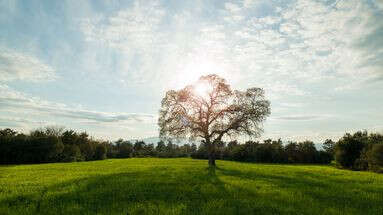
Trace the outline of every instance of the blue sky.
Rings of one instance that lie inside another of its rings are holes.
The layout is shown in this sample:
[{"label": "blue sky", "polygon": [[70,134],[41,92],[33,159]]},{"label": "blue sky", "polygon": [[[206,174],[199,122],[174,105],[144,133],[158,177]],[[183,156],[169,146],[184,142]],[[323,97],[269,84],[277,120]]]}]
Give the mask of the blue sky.
[{"label": "blue sky", "polygon": [[281,138],[285,140],[298,140],[311,139],[319,142],[327,138],[337,138],[344,133],[362,129],[383,132],[383,21],[383,1],[344,0],[332,1],[299,0],[187,1],[150,1],[146,0],[118,1],[14,1],[0,0],[0,127],[10,127],[26,132],[34,128],[50,125],[59,125],[78,130],[86,130],[94,137],[107,139],[126,138],[141,138],[158,136],[157,119],[161,99],[167,90],[180,88],[205,74],[215,73],[227,79],[235,89],[245,89],[249,87],[263,87],[270,102],[272,114],[264,124],[265,132],[262,137]]}]

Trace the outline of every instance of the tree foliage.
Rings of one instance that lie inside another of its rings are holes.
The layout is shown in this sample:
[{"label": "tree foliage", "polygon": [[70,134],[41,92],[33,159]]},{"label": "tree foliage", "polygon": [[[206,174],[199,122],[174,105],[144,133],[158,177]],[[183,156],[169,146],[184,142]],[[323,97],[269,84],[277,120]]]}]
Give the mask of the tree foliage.
[{"label": "tree foliage", "polygon": [[[209,158],[209,165],[215,166],[215,154],[216,144],[223,140],[224,137],[241,135],[258,136],[262,130],[262,123],[270,113],[270,103],[265,99],[263,90],[259,88],[250,88],[244,91],[232,90],[229,84],[222,78],[216,75],[203,76],[193,85],[189,85],[180,90],[172,90],[168,91],[162,101],[160,111],[158,124],[160,128],[160,136],[167,137],[202,139],[208,150]],[[202,86],[203,92],[197,92]]]},{"label": "tree foliage", "polygon": [[[71,130],[52,131],[52,127],[34,130],[28,134],[19,133],[9,128],[0,129],[0,163],[6,164],[29,163],[68,162],[99,160],[110,158],[151,157],[173,158],[180,157],[190,157],[200,159],[209,159],[209,146],[203,139],[197,148],[196,143],[179,145],[169,141],[160,141],[156,144],[137,141],[133,142],[121,139],[111,142],[93,139],[85,132],[78,132]],[[383,135],[378,133],[369,133],[360,131],[353,134],[346,134],[336,142],[327,139],[323,145],[323,150],[318,150],[312,141],[282,143],[281,139],[277,140],[266,139],[262,142],[256,141],[248,141],[242,144],[236,140],[228,141],[215,141],[215,154],[217,159],[250,162],[275,163],[312,163],[329,164],[335,156],[336,162],[340,167],[355,170],[369,170],[383,173]]]},{"label": "tree foliage", "polygon": [[50,126],[45,128],[36,129],[30,132],[29,135],[22,134],[8,128],[0,130],[0,163],[37,163],[62,162],[83,161],[105,159],[106,155],[105,142],[92,139],[86,132],[78,133],[72,130],[66,130],[61,127]]},{"label": "tree foliage", "polygon": [[346,133],[336,144],[335,149],[335,156],[337,164],[343,168],[358,170],[370,170],[379,172],[383,172],[383,135],[375,133],[369,134],[368,135],[367,131],[359,131],[353,134]]},{"label": "tree foliage", "polygon": [[[248,141],[243,144],[240,144],[236,141],[231,141],[227,144],[222,144],[217,147],[217,158],[224,160],[229,160],[249,162],[270,163],[315,163],[326,164],[330,163],[332,159],[332,155],[325,151],[316,149],[314,145],[311,141],[298,142],[290,142],[287,144],[283,144],[281,140],[271,140],[269,139],[262,142],[254,141]],[[201,144],[197,151],[191,155],[193,158],[204,159],[208,159],[208,153],[205,144]]]}]

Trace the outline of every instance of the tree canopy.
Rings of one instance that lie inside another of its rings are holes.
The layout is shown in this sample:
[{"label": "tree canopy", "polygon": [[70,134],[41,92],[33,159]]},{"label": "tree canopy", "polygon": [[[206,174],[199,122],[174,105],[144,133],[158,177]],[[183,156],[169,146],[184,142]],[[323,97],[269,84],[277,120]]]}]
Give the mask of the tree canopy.
[{"label": "tree canopy", "polygon": [[263,89],[254,87],[243,91],[237,90],[232,90],[229,84],[222,78],[217,75],[213,75],[201,76],[198,81],[179,90],[172,90],[168,91],[162,101],[159,117],[160,136],[163,137],[189,138],[193,139],[197,138],[203,140],[209,149],[209,165],[215,166],[215,145],[220,142],[226,137],[241,135],[258,136],[262,131],[262,123],[270,113],[270,102],[265,98]]}]

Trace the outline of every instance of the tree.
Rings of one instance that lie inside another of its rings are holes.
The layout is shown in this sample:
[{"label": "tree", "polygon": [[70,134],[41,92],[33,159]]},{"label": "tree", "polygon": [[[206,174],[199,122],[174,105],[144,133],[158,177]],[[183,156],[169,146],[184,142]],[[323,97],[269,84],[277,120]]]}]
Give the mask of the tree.
[{"label": "tree", "polygon": [[120,145],[119,144],[119,148],[118,157],[123,158],[128,158],[132,156],[133,150],[133,144],[129,141],[122,141]]},{"label": "tree", "polygon": [[334,153],[336,143],[330,139],[326,139],[324,143],[323,144],[323,149],[327,152],[333,155]]},{"label": "tree", "polygon": [[159,116],[158,124],[160,128],[160,137],[168,137],[198,139],[202,139],[208,148],[209,166],[215,167],[215,152],[217,143],[221,142],[224,137],[241,135],[258,136],[262,131],[262,123],[270,113],[270,102],[264,98],[264,91],[260,88],[250,88],[244,91],[232,90],[229,84],[222,78],[217,75],[213,75],[201,76],[196,83],[179,90],[172,90],[168,91],[162,101]]},{"label": "tree", "polygon": [[298,154],[298,144],[295,142],[287,142],[289,143],[285,146],[285,150],[287,158],[287,162],[291,163],[295,163],[299,161]]},{"label": "tree", "polygon": [[95,148],[95,152],[94,157],[95,155],[95,160],[102,160],[106,159],[106,146],[103,144],[97,144]]},{"label": "tree", "polygon": [[367,153],[367,158],[369,169],[370,169],[374,171],[381,172],[383,171],[383,143],[379,143],[381,144],[374,144],[369,148],[371,148]]},{"label": "tree", "polygon": [[13,137],[17,135],[17,131],[15,131],[9,128],[4,128],[6,129],[0,129],[0,137]]},{"label": "tree", "polygon": [[42,129],[41,129],[47,136],[51,136],[60,137],[64,131],[66,129],[62,126],[57,126],[51,125],[53,126],[48,126]]},{"label": "tree", "polygon": [[298,143],[298,159],[300,163],[314,163],[317,152],[317,151],[313,142],[311,141],[306,140],[306,141]]},{"label": "tree", "polygon": [[63,159],[61,159],[65,162],[81,161],[82,159],[81,152],[78,146],[76,145],[71,145],[67,144],[69,145],[65,145],[63,151]]},{"label": "tree", "polygon": [[192,143],[191,148],[191,153],[189,154],[192,154],[196,152],[197,150],[197,145],[194,143]]},{"label": "tree", "polygon": [[77,133],[73,130],[66,130],[66,131],[62,133],[61,138],[64,145],[69,144],[75,144],[78,138],[78,137]]},{"label": "tree", "polygon": [[144,141],[136,141],[133,147],[134,151],[134,156],[138,157],[142,157],[145,156],[145,145],[146,145]]},{"label": "tree", "polygon": [[166,157],[166,146],[165,144],[162,140],[158,142],[156,148],[157,156],[160,157]]},{"label": "tree", "polygon": [[354,169],[358,169],[359,164],[356,163],[360,157],[361,154],[363,150],[368,144],[369,142],[368,138],[368,134],[365,130],[364,132],[358,131],[352,135],[348,133],[345,134],[337,143],[335,147],[335,158],[338,164],[345,168]]}]

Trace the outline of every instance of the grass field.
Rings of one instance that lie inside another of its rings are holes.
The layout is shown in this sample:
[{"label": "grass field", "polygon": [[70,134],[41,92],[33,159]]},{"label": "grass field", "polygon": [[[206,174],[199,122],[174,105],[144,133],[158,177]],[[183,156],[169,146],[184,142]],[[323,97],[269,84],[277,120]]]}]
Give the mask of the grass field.
[{"label": "grass field", "polygon": [[0,166],[0,214],[311,214],[383,214],[383,175],[369,172],[355,172],[336,169],[329,166],[307,165],[277,165],[241,163],[226,161],[217,161],[218,169],[214,172],[207,169],[207,161],[183,158],[176,159],[134,158],[132,159],[113,159],[91,162],[4,166]]}]

